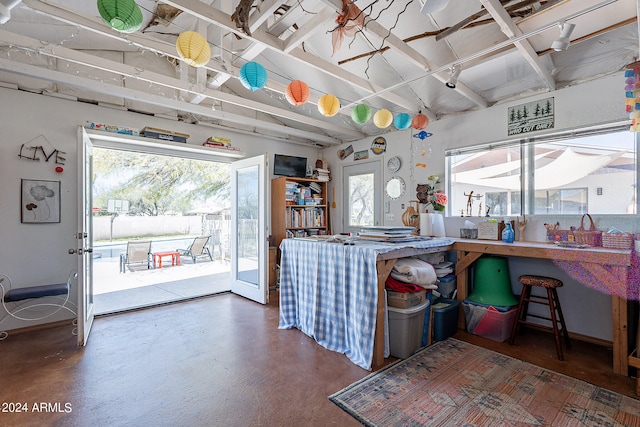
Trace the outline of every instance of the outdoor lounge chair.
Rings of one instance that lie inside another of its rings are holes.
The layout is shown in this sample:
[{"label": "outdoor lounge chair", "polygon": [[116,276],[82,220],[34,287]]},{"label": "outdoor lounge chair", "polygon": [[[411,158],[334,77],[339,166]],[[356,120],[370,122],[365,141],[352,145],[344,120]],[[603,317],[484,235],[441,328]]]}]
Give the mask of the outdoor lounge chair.
[{"label": "outdoor lounge chair", "polygon": [[120,273],[126,273],[126,267],[131,264],[137,264],[146,263],[148,269],[150,268],[151,262],[151,241],[129,241],[127,244],[127,248],[126,253],[120,254]]},{"label": "outdoor lounge chair", "polygon": [[213,260],[211,253],[207,245],[210,238],[210,236],[197,236],[191,244],[187,249],[177,249],[181,256],[190,256],[195,264],[197,257],[202,256],[208,256],[211,261]]}]

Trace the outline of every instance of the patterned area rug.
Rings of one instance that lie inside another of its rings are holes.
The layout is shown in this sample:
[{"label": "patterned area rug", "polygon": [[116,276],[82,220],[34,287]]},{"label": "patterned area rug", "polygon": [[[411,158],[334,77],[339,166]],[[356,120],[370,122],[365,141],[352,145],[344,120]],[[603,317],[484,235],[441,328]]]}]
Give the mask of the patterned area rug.
[{"label": "patterned area rug", "polygon": [[407,359],[399,361],[353,384],[328,398],[364,424],[370,426],[623,426],[640,426],[640,401],[534,365],[453,338],[449,338],[426,348]]}]

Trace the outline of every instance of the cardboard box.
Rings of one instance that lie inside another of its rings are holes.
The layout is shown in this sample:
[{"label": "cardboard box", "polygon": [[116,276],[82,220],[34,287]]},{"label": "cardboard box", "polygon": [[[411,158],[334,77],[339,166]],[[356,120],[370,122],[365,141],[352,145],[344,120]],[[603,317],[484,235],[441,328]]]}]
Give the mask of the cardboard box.
[{"label": "cardboard box", "polygon": [[480,222],[477,227],[477,239],[494,240],[498,240],[498,222]]},{"label": "cardboard box", "polygon": [[[477,239],[492,240],[501,240],[502,236],[502,232],[506,226],[504,221],[496,222],[482,222],[478,224],[477,235]],[[515,221],[511,220],[512,229],[515,231]]]},{"label": "cardboard box", "polygon": [[412,293],[406,292],[406,293],[387,290],[387,305],[391,307],[400,308],[404,309],[416,306],[426,301],[426,289],[418,292]]}]

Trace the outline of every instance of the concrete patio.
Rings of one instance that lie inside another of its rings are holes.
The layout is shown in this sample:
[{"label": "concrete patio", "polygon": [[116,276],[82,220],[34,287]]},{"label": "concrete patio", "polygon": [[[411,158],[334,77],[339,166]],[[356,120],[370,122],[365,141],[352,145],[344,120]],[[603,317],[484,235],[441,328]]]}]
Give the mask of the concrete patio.
[{"label": "concrete patio", "polygon": [[119,258],[98,258],[93,261],[94,293],[95,313],[99,315],[140,308],[229,291],[230,287],[230,262],[222,260],[192,262],[183,256],[181,266],[173,266],[169,263],[164,263],[162,268],[153,268],[147,269],[145,265],[137,265],[127,269],[126,273],[119,273]]}]

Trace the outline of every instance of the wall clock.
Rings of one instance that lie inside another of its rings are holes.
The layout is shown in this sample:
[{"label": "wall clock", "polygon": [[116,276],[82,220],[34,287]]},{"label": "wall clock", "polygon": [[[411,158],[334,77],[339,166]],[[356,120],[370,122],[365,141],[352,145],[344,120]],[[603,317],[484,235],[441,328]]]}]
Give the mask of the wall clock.
[{"label": "wall clock", "polygon": [[394,173],[398,171],[401,167],[402,163],[400,157],[396,156],[394,156],[389,159],[387,163],[387,168],[390,172]]}]

